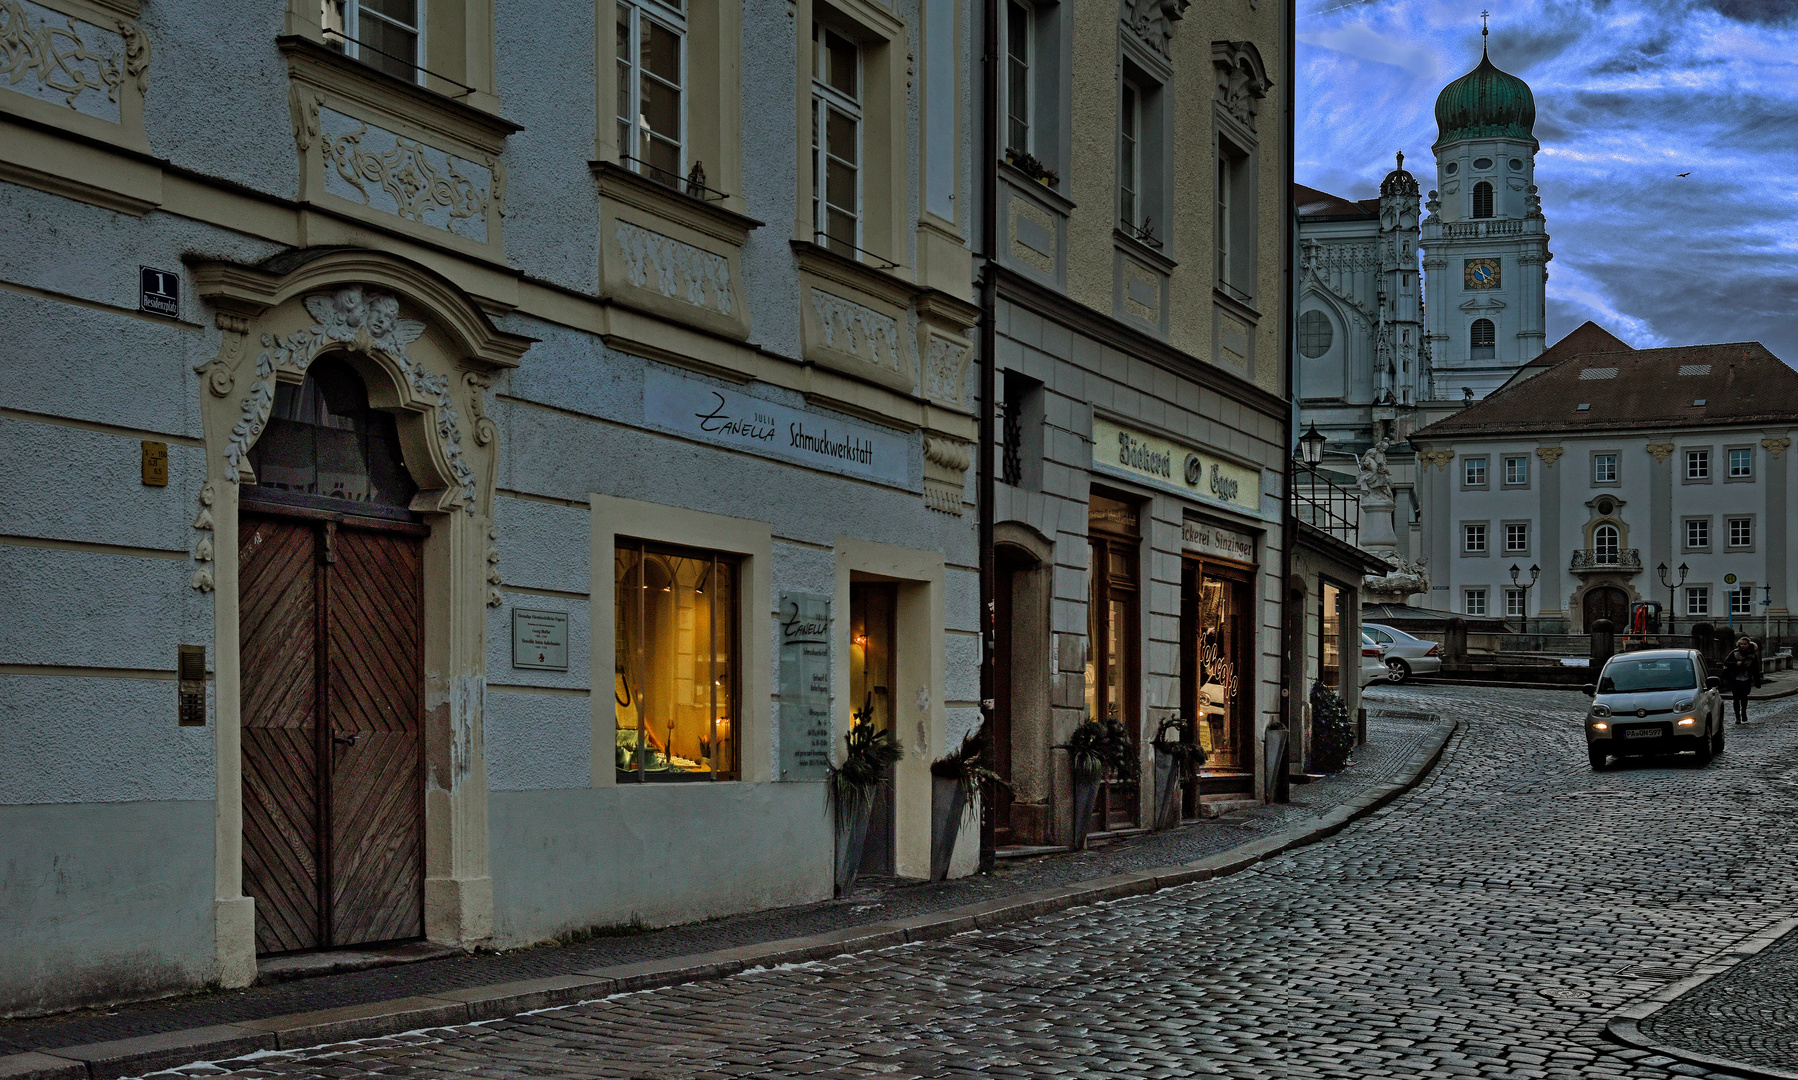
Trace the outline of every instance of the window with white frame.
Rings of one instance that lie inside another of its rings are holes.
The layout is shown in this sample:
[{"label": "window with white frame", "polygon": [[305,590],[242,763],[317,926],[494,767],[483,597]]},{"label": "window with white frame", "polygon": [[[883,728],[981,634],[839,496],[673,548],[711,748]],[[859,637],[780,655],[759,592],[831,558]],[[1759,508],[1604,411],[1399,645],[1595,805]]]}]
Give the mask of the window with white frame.
[{"label": "window with white frame", "polygon": [[412,83],[423,83],[424,0],[321,0],[321,17],[325,41],[331,48],[385,73]]},{"label": "window with white frame", "polygon": [[1228,138],[1219,135],[1217,151],[1217,200],[1214,243],[1216,254],[1218,280],[1240,296],[1247,296],[1250,291],[1253,261],[1249,256],[1251,247],[1250,217],[1254,203],[1248,152]]},{"label": "window with white frame", "polygon": [[1687,450],[1685,454],[1686,468],[1686,480],[1707,480],[1711,477],[1710,462],[1710,451],[1707,449]]},{"label": "window with white frame", "polygon": [[1753,589],[1749,586],[1742,586],[1728,590],[1729,613],[1733,616],[1744,616],[1753,614]]},{"label": "window with white frame", "polygon": [[1118,213],[1120,229],[1134,236],[1142,221],[1142,142],[1144,134],[1143,97],[1142,86],[1127,78],[1122,84],[1120,103],[1120,124],[1118,180]]},{"label": "window with white frame", "polygon": [[1463,525],[1464,535],[1464,552],[1471,554],[1484,554],[1487,550],[1487,524],[1483,523],[1467,523]]},{"label": "window with white frame", "polygon": [[1593,461],[1593,482],[1601,484],[1614,483],[1618,481],[1618,455],[1614,453],[1594,454]]},{"label": "window with white frame", "polygon": [[1506,617],[1522,617],[1526,615],[1526,591],[1521,588],[1505,588]]},{"label": "window with white frame", "polygon": [[844,256],[855,258],[862,245],[862,178],[861,174],[863,113],[861,49],[856,42],[821,23],[813,23],[814,64],[812,130],[814,228],[817,242]]},{"label": "window with white frame", "polygon": [[1710,614],[1710,589],[1706,586],[1689,586],[1685,588],[1686,612],[1687,616],[1704,616]]},{"label": "window with white frame", "polygon": [[1508,456],[1503,459],[1504,477],[1504,484],[1510,486],[1519,486],[1527,484],[1529,479],[1528,461],[1527,456]]},{"label": "window with white frame", "polygon": [[1710,528],[1710,518],[1688,518],[1685,522],[1685,548],[1700,550],[1709,548],[1711,543]]},{"label": "window with white frame", "polygon": [[1617,565],[1620,561],[1620,531],[1616,526],[1609,524],[1601,524],[1593,531],[1593,548],[1594,562],[1599,565]]},{"label": "window with white frame", "polygon": [[1470,457],[1464,460],[1464,485],[1470,487],[1482,487],[1487,484],[1488,470],[1488,459],[1483,457]]},{"label": "window with white frame", "polygon": [[616,6],[618,136],[622,164],[668,186],[678,188],[684,177],[686,149],[686,24],[682,4],[632,3],[621,0]]},{"label": "window with white frame", "polygon": [[1749,517],[1733,517],[1728,519],[1728,546],[1734,548],[1745,548],[1753,546],[1754,540],[1753,519]]},{"label": "window with white frame", "polygon": [[1529,532],[1527,523],[1508,523],[1504,525],[1505,535],[1505,552],[1510,553],[1520,553],[1527,552],[1529,548],[1528,538]]},{"label": "window with white frame", "polygon": [[1472,616],[1485,616],[1487,612],[1487,588],[1469,588],[1464,590],[1464,609],[1466,614]]},{"label": "window with white frame", "polygon": [[1005,39],[1006,43],[1004,92],[1005,96],[1005,150],[1018,155],[1034,154],[1034,95],[1032,91],[1032,75],[1034,67],[1034,10],[1030,5],[1010,0],[1005,5]]},{"label": "window with white frame", "polygon": [[1753,474],[1753,452],[1751,448],[1733,448],[1728,451],[1729,470],[1727,475],[1732,479],[1740,479],[1751,478]]}]

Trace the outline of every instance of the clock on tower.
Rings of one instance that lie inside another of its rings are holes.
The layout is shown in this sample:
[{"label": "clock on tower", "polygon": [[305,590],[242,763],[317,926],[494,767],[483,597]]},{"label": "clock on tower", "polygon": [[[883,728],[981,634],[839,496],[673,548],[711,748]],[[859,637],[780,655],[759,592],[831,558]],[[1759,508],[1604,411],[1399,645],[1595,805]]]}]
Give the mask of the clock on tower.
[{"label": "clock on tower", "polygon": [[1498,288],[1501,283],[1501,267],[1500,260],[1493,258],[1476,258],[1464,260],[1464,286],[1468,289],[1489,289]]}]

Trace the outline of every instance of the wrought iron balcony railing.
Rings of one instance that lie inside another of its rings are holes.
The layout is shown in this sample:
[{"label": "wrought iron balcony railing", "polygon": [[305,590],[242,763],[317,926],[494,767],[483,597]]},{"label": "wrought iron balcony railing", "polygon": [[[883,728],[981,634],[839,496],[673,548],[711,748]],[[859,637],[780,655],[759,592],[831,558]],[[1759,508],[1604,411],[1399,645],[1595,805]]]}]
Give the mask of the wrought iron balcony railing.
[{"label": "wrought iron balcony railing", "polygon": [[1292,492],[1293,513],[1295,517],[1349,544],[1358,546],[1359,510],[1359,494],[1338,486],[1315,472],[1304,472],[1295,477]]},{"label": "wrought iron balcony railing", "polygon": [[1635,574],[1641,572],[1643,567],[1639,550],[1634,548],[1609,550],[1588,548],[1573,550],[1570,571],[1576,574],[1609,573]]}]

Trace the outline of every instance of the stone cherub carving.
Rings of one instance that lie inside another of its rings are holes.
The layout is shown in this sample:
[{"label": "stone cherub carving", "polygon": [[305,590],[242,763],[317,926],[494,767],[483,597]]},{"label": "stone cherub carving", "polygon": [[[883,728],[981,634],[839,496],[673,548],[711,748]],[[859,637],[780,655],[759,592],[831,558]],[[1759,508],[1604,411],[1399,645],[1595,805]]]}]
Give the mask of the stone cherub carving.
[{"label": "stone cherub carving", "polygon": [[353,344],[361,341],[365,347],[379,348],[397,357],[406,357],[406,346],[422,335],[426,325],[418,320],[400,318],[398,300],[390,294],[364,291],[363,286],[351,285],[331,295],[314,295],[305,298],[305,306],[316,321],[321,332],[332,341]]},{"label": "stone cherub carving", "polygon": [[1127,0],[1130,28],[1163,55],[1168,54],[1173,22],[1181,19],[1192,0]]},{"label": "stone cherub carving", "polygon": [[1358,485],[1363,495],[1378,496],[1390,501],[1393,497],[1392,481],[1384,452],[1390,444],[1390,439],[1382,438],[1359,459]]}]

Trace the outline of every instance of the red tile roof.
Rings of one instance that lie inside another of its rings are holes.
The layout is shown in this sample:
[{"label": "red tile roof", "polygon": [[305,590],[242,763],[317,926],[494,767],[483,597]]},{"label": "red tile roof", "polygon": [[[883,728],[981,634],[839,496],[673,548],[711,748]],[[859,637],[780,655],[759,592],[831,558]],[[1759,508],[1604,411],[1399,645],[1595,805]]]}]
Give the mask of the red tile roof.
[{"label": "red tile roof", "polygon": [[1321,218],[1374,218],[1378,216],[1379,202],[1377,198],[1357,201],[1353,201],[1300,184],[1293,184],[1293,197],[1297,214],[1302,217]]},{"label": "red tile roof", "polygon": [[1619,351],[1633,351],[1630,346],[1593,322],[1589,319],[1524,366],[1529,367],[1548,367],[1580,353],[1599,353]]},{"label": "red tile roof", "polygon": [[1798,424],[1798,373],[1756,341],[1653,349],[1577,353],[1525,381],[1509,383],[1482,400],[1411,435],[1413,443],[1476,435],[1490,436],[1563,433],[1626,428],[1684,428],[1739,424]]}]

